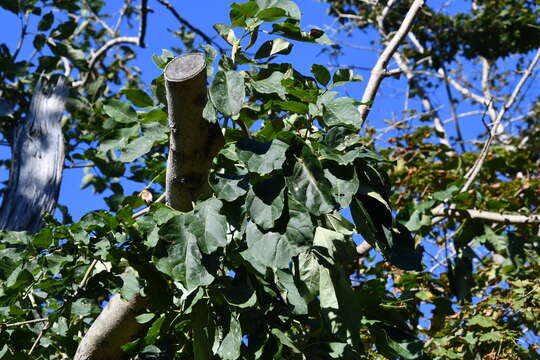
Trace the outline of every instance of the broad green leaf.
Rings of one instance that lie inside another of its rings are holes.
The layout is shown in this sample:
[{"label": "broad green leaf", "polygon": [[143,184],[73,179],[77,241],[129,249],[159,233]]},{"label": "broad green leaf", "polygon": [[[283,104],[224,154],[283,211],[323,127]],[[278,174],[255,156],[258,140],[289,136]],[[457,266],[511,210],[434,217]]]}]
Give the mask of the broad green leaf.
[{"label": "broad green leaf", "polygon": [[304,248],[295,246],[289,243],[286,238],[279,233],[273,232],[262,233],[253,222],[249,222],[246,231],[246,238],[248,249],[242,252],[242,255],[259,273],[264,274],[267,268],[275,270],[288,268],[290,262],[294,256],[301,252]]},{"label": "broad green leaf", "polygon": [[241,74],[235,71],[219,71],[216,75],[209,90],[210,98],[215,108],[224,115],[230,117],[236,115],[240,112],[245,97],[244,78]]},{"label": "broad green leaf", "polygon": [[332,45],[334,44],[323,31],[315,29],[309,32],[303,32],[299,26],[298,22],[290,21],[288,22],[276,23],[272,25],[272,34],[277,34],[287,38],[299,41],[306,42],[310,42],[317,43],[325,45]]},{"label": "broad green leaf", "polygon": [[348,220],[341,215],[338,211],[334,211],[334,212],[326,215],[326,218],[329,224],[333,229],[335,231],[341,234],[349,236],[353,235],[355,229],[354,225]]},{"label": "broad green leaf", "polygon": [[354,99],[343,97],[323,104],[323,121],[328,127],[344,125],[349,125],[359,129],[361,125],[360,113],[354,104]]},{"label": "broad green leaf", "polygon": [[244,175],[237,175],[217,174],[215,173],[211,175],[210,181],[210,185],[218,198],[227,201],[231,202],[246,194],[249,189],[249,177]]},{"label": "broad green leaf", "polygon": [[290,0],[255,0],[260,9],[263,11],[270,8],[279,8],[285,11],[290,18],[296,20],[300,20],[301,14],[300,10],[294,2]]},{"label": "broad green leaf", "polygon": [[424,359],[423,342],[407,332],[398,329],[394,327],[383,325],[376,325],[371,328],[371,330],[375,335],[377,349],[384,355],[389,358],[401,357],[399,359],[410,360],[417,360]]},{"label": "broad green leaf", "polygon": [[103,106],[103,111],[115,121],[119,123],[132,123],[137,121],[137,115],[131,106],[124,102],[114,99],[109,99]]},{"label": "broad green leaf", "polygon": [[289,270],[281,270],[279,269],[275,271],[276,279],[276,284],[284,301],[292,306],[293,306],[293,314],[304,315],[308,313],[308,309],[306,300],[302,297],[293,277]]},{"label": "broad green leaf", "polygon": [[365,240],[371,245],[375,247],[380,250],[384,248],[384,244],[379,244],[377,237],[377,230],[370,215],[360,200],[355,197],[351,203],[351,214],[353,219],[356,226],[357,232],[362,235]]},{"label": "broad green leaf", "polygon": [[324,86],[326,86],[330,80],[330,73],[325,66],[317,64],[313,64],[311,68],[311,71],[314,75],[318,82]]},{"label": "broad green leaf", "polygon": [[140,108],[151,107],[154,105],[151,97],[147,93],[140,89],[134,88],[125,88],[120,92],[125,95],[132,104]]},{"label": "broad green leaf", "polygon": [[481,327],[488,328],[497,328],[498,324],[492,319],[488,317],[481,315],[475,315],[466,322],[470,325],[477,325]]},{"label": "broad green leaf", "polygon": [[119,160],[123,162],[132,162],[136,160],[150,151],[154,144],[154,139],[144,136],[135,139],[128,144],[122,149],[122,153]]},{"label": "broad green leaf", "polygon": [[359,182],[355,171],[353,167],[337,166],[332,166],[334,167],[324,169],[325,176],[329,181],[332,187],[332,195],[341,208],[348,208],[354,195],[359,190]]},{"label": "broad green leaf", "polygon": [[231,22],[231,26],[236,27],[246,27],[246,18],[251,18],[255,16],[259,10],[257,3],[253,1],[248,1],[248,2],[237,4],[239,3],[233,3],[230,5],[231,9],[229,13],[229,17]]},{"label": "broad green leaf", "polygon": [[161,228],[159,232],[160,238],[166,244],[171,244],[165,249],[156,249],[153,260],[158,270],[169,276],[174,280],[181,282],[188,291],[197,287],[210,284],[214,278],[206,269],[202,261],[202,255],[197,243],[197,237],[190,230],[190,224],[199,220],[191,214],[182,214],[172,218],[165,224]]},{"label": "broad green leaf", "polygon": [[240,138],[236,145],[237,154],[241,161],[245,163],[249,171],[263,175],[265,175],[277,169],[281,169],[286,158],[286,152],[288,148],[287,144],[277,139],[270,142],[260,142],[252,139],[244,138]]},{"label": "broad green leaf", "polygon": [[307,146],[303,146],[301,157],[297,157],[290,175],[286,177],[286,182],[291,195],[300,203],[304,205],[312,214],[317,216],[334,211],[335,204],[331,194],[332,188],[327,178],[325,178],[324,171],[319,161]]},{"label": "broad green leaf", "polygon": [[195,214],[199,221],[197,222],[193,222],[190,228],[193,234],[197,237],[199,246],[202,252],[206,254],[211,254],[219,248],[224,247],[227,243],[226,232],[227,234],[227,224],[225,216],[221,215],[220,212],[222,205],[221,201],[214,198],[211,198],[198,204],[195,210]]},{"label": "broad green leaf", "polygon": [[256,17],[262,20],[269,22],[277,21],[287,15],[287,12],[283,9],[275,7],[269,7],[271,8],[266,8],[260,11],[256,14]]},{"label": "broad green leaf", "polygon": [[315,299],[319,293],[319,276],[320,278],[319,269],[319,263],[317,259],[317,256],[310,251],[299,254],[298,259],[298,276],[300,281],[304,286],[299,290],[308,303]]},{"label": "broad green leaf", "polygon": [[258,50],[255,55],[255,59],[259,59],[269,57],[273,55],[280,54],[286,55],[290,53],[292,49],[293,45],[285,39],[278,38],[264,42]]},{"label": "broad green leaf", "polygon": [[273,93],[278,94],[279,98],[285,99],[286,90],[281,83],[284,77],[284,74],[276,71],[271,74],[268,78],[261,80],[256,81],[252,81],[251,83],[253,87],[257,92],[265,94],[269,94]]},{"label": "broad green leaf", "polygon": [[122,288],[120,293],[123,299],[127,300],[131,300],[135,296],[139,294],[140,290],[140,286],[138,278],[138,272],[129,266],[120,276],[122,278],[123,284]]},{"label": "broad green leaf", "polygon": [[254,290],[249,283],[247,284],[244,283],[240,284],[233,284],[233,286],[223,288],[223,293],[224,297],[228,304],[236,307],[243,308],[248,308],[253,306],[257,303],[257,298],[256,294]]},{"label": "broad green leaf", "polygon": [[235,316],[231,313],[229,324],[229,328],[227,333],[220,346],[217,352],[221,359],[226,360],[234,360],[240,358],[240,350],[242,343],[242,331],[240,323]]},{"label": "broad green leaf", "polygon": [[283,211],[285,198],[284,193],[284,180],[280,177],[275,177],[265,180],[263,180],[251,187],[246,198],[246,209],[252,220],[264,230],[268,230],[274,227],[274,223],[281,215]]}]

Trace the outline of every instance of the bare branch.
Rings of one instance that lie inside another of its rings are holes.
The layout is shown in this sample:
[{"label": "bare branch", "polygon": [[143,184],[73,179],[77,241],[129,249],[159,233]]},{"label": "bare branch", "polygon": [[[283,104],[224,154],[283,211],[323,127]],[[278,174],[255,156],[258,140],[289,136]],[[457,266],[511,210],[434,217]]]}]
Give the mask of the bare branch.
[{"label": "bare branch", "polygon": [[146,33],[147,21],[147,15],[148,11],[147,6],[147,0],[141,0],[140,24],[138,37],[117,37],[110,40],[97,50],[95,54],[91,58],[89,62],[88,70],[83,79],[73,83],[73,87],[85,86],[89,80],[92,72],[100,59],[114,46],[122,44],[133,44],[141,47],[145,47],[145,42],[144,38]]},{"label": "bare branch", "polygon": [[457,113],[456,108],[452,94],[449,84],[446,70],[443,65],[444,82],[447,95],[450,106],[451,113],[455,128],[456,132],[456,136],[462,152],[463,154],[465,151],[465,149],[463,137],[459,123],[459,118]]},{"label": "bare branch", "polygon": [[167,8],[180,23],[184,25],[192,31],[197,34],[203,38],[205,42],[214,46],[218,48],[223,54],[226,51],[222,47],[206,34],[202,31],[193,25],[180,15],[171,3],[166,0],[156,0],[161,4]]},{"label": "bare branch", "polygon": [[119,16],[116,23],[113,28],[114,34],[116,35],[120,27],[126,12],[130,5],[132,0],[125,0],[124,5],[120,11]]},{"label": "bare branch", "polygon": [[83,2],[86,9],[90,14],[90,17],[95,21],[99,23],[106,31],[109,35],[109,36],[113,37],[115,36],[115,32],[109,27],[107,23],[100,18],[94,11],[89,4],[87,0],[84,0]]},{"label": "bare branch", "polygon": [[413,21],[426,0],[415,0],[411,6],[398,30],[388,44],[376,63],[371,72],[370,78],[361,100],[364,104],[359,107],[362,122],[365,121],[369,113],[371,105],[373,102],[381,82],[384,77],[386,67],[401,42],[410,30],[413,24]]},{"label": "bare branch", "polygon": [[489,211],[477,210],[465,210],[448,208],[446,209],[432,209],[432,215],[451,218],[464,218],[489,221],[489,222],[493,222],[509,224],[536,224],[540,223],[540,215],[535,214],[531,215],[503,214]]},{"label": "bare branch", "polygon": [[24,325],[37,323],[46,322],[50,319],[47,318],[39,318],[41,319],[36,319],[18,322],[14,323],[0,324],[0,329],[3,328],[13,327],[20,326]]},{"label": "bare branch", "polygon": [[508,100],[499,111],[496,119],[489,134],[489,137],[484,146],[477,160],[473,166],[465,176],[466,182],[460,192],[466,192],[470,186],[474,181],[480,170],[487,156],[490,147],[497,133],[500,124],[507,110],[514,104],[521,89],[527,80],[531,75],[533,70],[540,59],[540,49],[539,49],[527,69],[523,74]]}]

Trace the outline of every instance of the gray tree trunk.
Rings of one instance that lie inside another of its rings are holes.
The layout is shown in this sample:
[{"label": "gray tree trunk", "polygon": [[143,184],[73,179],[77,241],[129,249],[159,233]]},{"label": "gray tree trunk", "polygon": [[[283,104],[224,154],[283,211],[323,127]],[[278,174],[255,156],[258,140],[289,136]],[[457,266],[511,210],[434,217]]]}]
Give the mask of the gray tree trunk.
[{"label": "gray tree trunk", "polygon": [[0,210],[0,229],[7,230],[37,232],[43,227],[43,215],[54,211],[58,198],[62,175],[64,160],[64,140],[61,127],[61,119],[64,112],[68,89],[61,80],[47,92],[40,80],[36,86],[32,97],[29,114],[14,130],[12,150],[12,160],[8,188],[2,202],[2,206]]},{"label": "gray tree trunk", "polygon": [[[171,131],[169,156],[167,165],[166,186],[166,196],[168,204],[174,209],[182,211],[190,211],[199,194],[208,186],[208,175],[214,158],[223,145],[224,140],[218,123],[210,124],[203,118],[202,113],[207,101],[206,72],[205,56],[201,54],[187,54],[174,59],[166,66],[165,73],[169,119],[169,124]],[[76,360],[121,360],[123,353],[121,346],[135,338],[141,332],[143,325],[136,322],[136,317],[151,299],[139,296],[127,301],[121,299],[120,295],[114,295],[107,306],[94,322],[80,343],[74,358]]]}]

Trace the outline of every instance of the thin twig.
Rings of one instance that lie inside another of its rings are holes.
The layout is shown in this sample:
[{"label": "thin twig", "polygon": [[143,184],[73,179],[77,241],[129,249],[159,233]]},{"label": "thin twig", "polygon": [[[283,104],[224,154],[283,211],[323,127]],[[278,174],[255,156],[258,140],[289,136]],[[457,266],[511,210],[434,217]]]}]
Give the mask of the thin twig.
[{"label": "thin twig", "polygon": [[514,103],[521,89],[532,73],[532,72],[540,58],[540,49],[539,49],[527,69],[523,74],[508,100],[499,111],[497,117],[489,134],[489,137],[484,146],[477,160],[466,177],[466,182],[460,192],[466,192],[470,186],[474,181],[480,170],[488,154],[491,145],[497,133],[498,128],[506,112]]},{"label": "thin twig", "polygon": [[105,55],[108,50],[117,45],[122,44],[133,44],[137,45],[141,47],[145,47],[145,42],[144,38],[146,33],[147,21],[147,15],[148,11],[147,6],[147,0],[141,0],[141,7],[139,32],[138,37],[117,37],[110,40],[101,47],[96,52],[92,57],[89,62],[88,70],[86,74],[82,80],[77,81],[73,83],[73,87],[85,86],[88,82],[90,78],[92,72],[101,57]]},{"label": "thin twig", "polygon": [[388,44],[372,69],[370,78],[361,100],[362,104],[359,109],[362,122],[365,122],[369,113],[371,105],[374,100],[379,87],[384,77],[386,67],[401,42],[410,30],[413,24],[413,22],[418,12],[425,2],[424,0],[415,0],[406,15],[398,30]]},{"label": "thin twig", "polygon": [[14,323],[4,324],[0,324],[0,329],[3,328],[13,327],[25,325],[30,324],[38,323],[43,322],[47,322],[48,320],[48,318],[39,318],[41,319],[36,319],[18,322]]},{"label": "thin twig", "polygon": [[447,95],[450,106],[451,113],[455,128],[456,132],[456,137],[460,146],[462,153],[465,153],[465,149],[463,136],[461,130],[459,123],[459,120],[451,90],[449,84],[446,70],[443,64],[442,66],[444,77],[444,82]]},{"label": "thin twig", "polygon": [[221,53],[225,53],[225,51],[222,47],[206,34],[202,31],[193,25],[181,16],[177,11],[172,4],[165,0],[156,0],[161,4],[168,9],[179,22],[184,25],[192,31],[197,34],[202,38],[203,38],[205,42],[218,48]]},{"label": "thin twig", "polygon": [[129,7],[131,3],[131,0],[126,0],[124,3],[124,5],[120,11],[119,16],[116,23],[113,28],[115,35],[117,34],[122,22],[126,12]]},{"label": "thin twig", "polygon": [[[150,207],[147,207],[133,214],[133,218],[137,218],[146,214],[150,211]],[[156,203],[164,202],[166,195],[165,193],[161,195],[153,202]]]},{"label": "thin twig", "polygon": [[106,30],[109,35],[109,36],[114,37],[115,35],[114,31],[109,27],[107,23],[102,20],[94,11],[89,4],[87,0],[82,1],[84,2],[85,7],[90,14],[93,19],[97,22]]},{"label": "thin twig", "polygon": [[39,343],[41,338],[46,330],[49,328],[49,322],[46,322],[45,326],[43,328],[40,332],[38,336],[34,342],[28,353],[28,355],[31,355]]}]

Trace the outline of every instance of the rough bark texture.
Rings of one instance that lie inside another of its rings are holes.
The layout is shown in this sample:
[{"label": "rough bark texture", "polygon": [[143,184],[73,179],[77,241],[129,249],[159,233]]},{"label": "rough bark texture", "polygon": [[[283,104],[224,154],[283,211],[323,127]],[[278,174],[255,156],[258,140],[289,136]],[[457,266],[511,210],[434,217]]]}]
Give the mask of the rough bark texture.
[{"label": "rough bark texture", "polygon": [[[169,119],[169,125],[171,129],[170,146],[166,180],[166,194],[168,204],[177,210],[188,211],[192,209],[192,204],[208,185],[208,174],[211,167],[213,158],[223,146],[223,136],[218,124],[210,124],[203,118],[202,113],[207,101],[206,72],[206,64],[204,54],[186,54],[171,61],[165,70]],[[137,297],[129,301],[122,300],[119,295],[114,295],[110,302],[93,324],[79,345],[74,360],[114,360],[122,358],[121,346],[135,338],[142,329],[143,325],[137,323],[135,318],[144,308],[149,298]]]},{"label": "rough bark texture", "polygon": [[169,154],[166,178],[166,201],[172,208],[182,211],[188,211],[192,209],[192,204],[208,185],[208,174],[213,158],[223,146],[223,137],[218,123],[211,124],[202,117],[203,110],[207,102],[206,77],[206,64],[204,55],[196,53],[183,55],[172,60],[165,69],[165,76],[169,117],[169,124],[171,132]]},{"label": "rough bark texture", "polygon": [[0,229],[6,230],[38,232],[43,226],[42,218],[45,213],[52,213],[56,206],[61,182],[64,159],[64,140],[61,127],[61,119],[64,111],[68,90],[61,80],[47,93],[40,80],[34,90],[28,116],[14,130],[11,167],[7,192],[3,200],[0,212]]}]

